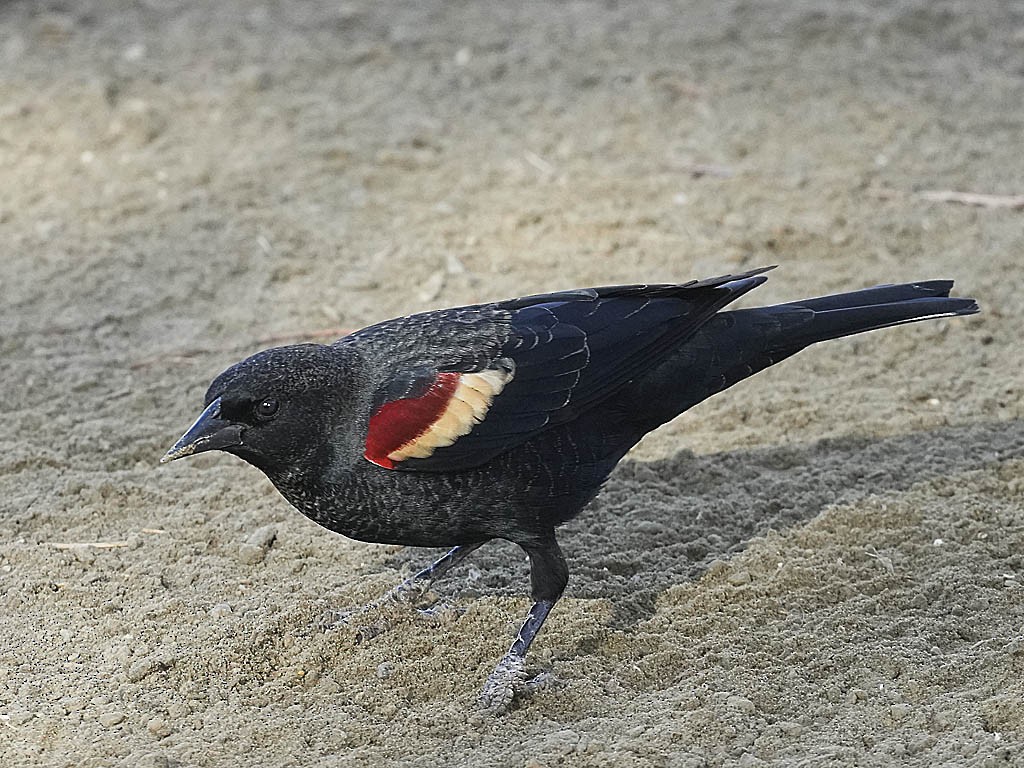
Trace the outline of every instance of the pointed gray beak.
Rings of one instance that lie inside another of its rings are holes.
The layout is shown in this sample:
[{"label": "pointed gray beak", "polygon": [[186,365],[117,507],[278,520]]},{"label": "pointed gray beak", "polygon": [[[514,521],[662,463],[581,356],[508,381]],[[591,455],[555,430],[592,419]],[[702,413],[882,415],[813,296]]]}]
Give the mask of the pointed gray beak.
[{"label": "pointed gray beak", "polygon": [[221,408],[221,399],[217,398],[210,403],[199,417],[186,432],[167,452],[159,461],[163,463],[204,451],[223,449],[242,444],[242,426],[220,418]]}]

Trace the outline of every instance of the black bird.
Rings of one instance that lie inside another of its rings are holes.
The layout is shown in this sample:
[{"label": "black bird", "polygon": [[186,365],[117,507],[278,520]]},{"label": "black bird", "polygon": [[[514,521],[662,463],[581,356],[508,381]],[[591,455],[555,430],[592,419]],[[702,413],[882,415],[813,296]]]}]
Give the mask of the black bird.
[{"label": "black bird", "polygon": [[205,394],[205,410],[161,461],[215,449],[230,452],[262,470],[291,504],[322,527],[367,542],[453,548],[441,559],[393,590],[395,597],[431,580],[490,539],[507,539],[521,546],[530,558],[533,604],[517,638],[488,679],[480,699],[488,708],[503,709],[525,685],[523,667],[527,650],[568,581],[568,568],[556,540],[555,528],[575,517],[596,494],[617,462],[646,434],[710,396],[816,342],[913,321],[978,312],[975,300],[949,297],[952,280],[890,285],[767,307],[720,311],[765,280],[766,269],[675,285],[632,285],[575,290],[418,314],[375,324],[329,345],[305,344],[262,350],[218,375]]}]

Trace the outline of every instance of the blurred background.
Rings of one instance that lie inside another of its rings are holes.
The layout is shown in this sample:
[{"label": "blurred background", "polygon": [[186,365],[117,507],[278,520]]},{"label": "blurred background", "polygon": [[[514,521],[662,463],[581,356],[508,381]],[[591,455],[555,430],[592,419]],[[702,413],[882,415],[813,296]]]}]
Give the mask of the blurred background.
[{"label": "blurred background", "polygon": [[[0,4],[0,373],[7,413],[0,469],[0,598],[7,628],[0,636],[0,746],[9,765],[312,765],[316,764],[681,765],[820,764],[870,753],[870,763],[1005,765],[1021,759],[1022,373],[1020,319],[1024,306],[1024,6],[1014,1],[566,2],[4,2]],[[211,377],[257,348],[307,339],[325,341],[374,321],[419,310],[591,284],[683,281],[767,264],[781,265],[747,303],[771,303],[887,282],[955,277],[959,294],[978,297],[984,313],[826,345],[746,382],[648,438],[564,538],[575,575],[568,597],[538,642],[538,660],[568,682],[495,723],[472,715],[474,693],[522,609],[526,572],[514,548],[490,548],[440,590],[469,612],[449,626],[404,625],[369,646],[308,629],[323,605],[368,600],[429,554],[349,543],[294,514],[257,473],[226,456],[156,470],[155,461],[193,416]],[[269,524],[274,540],[257,558],[244,543]]]}]

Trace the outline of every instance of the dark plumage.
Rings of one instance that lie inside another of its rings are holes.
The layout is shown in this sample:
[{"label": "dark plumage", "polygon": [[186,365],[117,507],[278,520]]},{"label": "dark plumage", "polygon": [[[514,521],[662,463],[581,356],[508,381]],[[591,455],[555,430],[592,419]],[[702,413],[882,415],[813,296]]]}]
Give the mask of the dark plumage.
[{"label": "dark plumage", "polygon": [[530,557],[533,605],[517,641],[489,678],[482,697],[488,707],[504,707],[523,683],[523,660],[531,641],[567,584],[568,569],[555,538],[555,528],[574,517],[594,497],[614,466],[642,436],[706,398],[816,342],[921,319],[978,312],[974,300],[950,298],[951,280],[887,286],[769,307],[721,311],[728,304],[765,281],[765,269],[679,285],[621,286],[571,291],[412,315],[371,326],[327,346],[307,344],[264,350],[221,373],[209,388],[202,416],[163,459],[168,460],[210,449],[228,450],[262,470],[294,507],[326,528],[363,541],[455,548],[397,590],[431,579],[487,540],[503,537],[520,545]]}]

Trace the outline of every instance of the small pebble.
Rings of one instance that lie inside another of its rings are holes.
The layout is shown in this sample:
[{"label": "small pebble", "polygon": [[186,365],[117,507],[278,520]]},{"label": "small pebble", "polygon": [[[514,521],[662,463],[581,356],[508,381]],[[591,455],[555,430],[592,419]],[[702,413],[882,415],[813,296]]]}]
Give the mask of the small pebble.
[{"label": "small pebble", "polygon": [[746,570],[739,570],[737,571],[732,571],[727,578],[729,583],[735,586],[745,585],[751,582],[751,574]]},{"label": "small pebble", "polygon": [[116,726],[125,720],[126,714],[120,711],[109,711],[99,715],[97,719],[102,726],[109,728]]},{"label": "small pebble", "polygon": [[728,696],[727,703],[730,708],[738,710],[745,713],[754,713],[756,710],[755,704],[750,700],[744,697],[743,696]]},{"label": "small pebble", "polygon": [[576,731],[569,729],[565,729],[548,734],[544,739],[542,743],[542,750],[546,753],[553,753],[562,756],[567,755],[575,751],[580,741],[580,736]]},{"label": "small pebble", "polygon": [[778,723],[778,726],[781,732],[788,737],[795,738],[801,736],[803,726],[799,723],[791,721],[783,721]]},{"label": "small pebble", "polygon": [[867,693],[865,690],[858,688],[852,688],[847,693],[846,702],[850,704],[854,704],[860,701],[867,699]]},{"label": "small pebble", "polygon": [[253,565],[262,562],[277,536],[277,529],[275,525],[271,524],[256,529],[239,549],[239,558],[244,564]]},{"label": "small pebble", "polygon": [[903,720],[911,713],[912,709],[911,705],[904,703],[900,703],[896,704],[893,704],[889,709],[890,716],[895,720]]},{"label": "small pebble", "polygon": [[85,706],[86,702],[83,697],[70,696],[60,700],[66,714],[69,713],[81,711]]},{"label": "small pebble", "polygon": [[161,717],[154,717],[147,722],[147,729],[150,733],[159,738],[164,738],[171,734],[171,728]]},{"label": "small pebble", "polygon": [[131,665],[126,674],[127,678],[129,682],[138,682],[154,672],[169,668],[173,663],[171,659],[160,655],[155,655],[144,658]]}]

